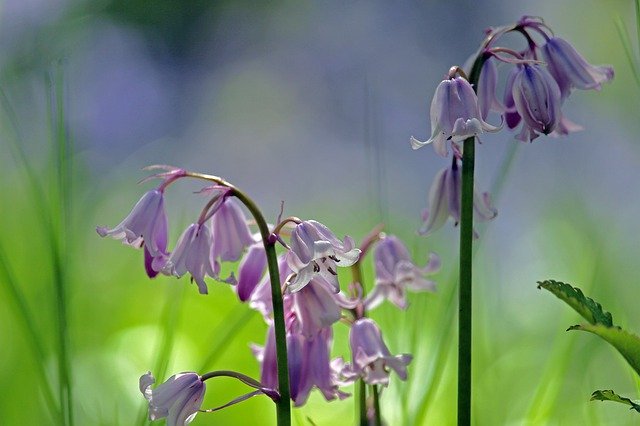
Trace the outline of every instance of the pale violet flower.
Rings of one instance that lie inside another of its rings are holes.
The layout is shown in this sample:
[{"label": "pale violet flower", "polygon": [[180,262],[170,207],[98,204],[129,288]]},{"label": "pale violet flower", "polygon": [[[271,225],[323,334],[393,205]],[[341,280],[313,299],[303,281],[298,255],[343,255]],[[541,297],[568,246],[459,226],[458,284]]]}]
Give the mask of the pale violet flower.
[{"label": "pale violet flower", "polygon": [[[273,308],[270,281],[270,277],[268,273],[265,273],[261,280],[251,293],[249,300],[249,306],[262,314],[266,322],[270,324],[271,322],[271,316]],[[285,255],[279,255],[278,260],[279,274],[282,286],[286,281],[286,279],[292,272],[287,263]],[[287,294],[283,294],[286,309],[287,304],[290,299]]]},{"label": "pale violet flower", "polygon": [[585,90],[594,89],[599,91],[602,83],[612,80],[614,76],[614,71],[612,67],[608,66],[595,66],[588,63],[583,56],[578,53],[572,45],[563,39],[558,37],[550,37],[542,48],[542,52],[549,71],[558,85],[563,99],[567,97],[573,88]]},{"label": "pale violet flower", "polygon": [[[423,214],[424,223],[419,232],[423,235],[427,235],[443,226],[449,217],[453,218],[455,224],[459,224],[461,211],[461,186],[462,182],[461,167],[458,160],[454,158],[450,167],[444,168],[438,172],[431,186],[428,197],[429,207]],[[491,220],[497,215],[497,211],[491,205],[489,193],[478,194],[474,189],[473,200],[473,204],[474,216],[476,220],[483,221]]]},{"label": "pale violet flower", "polygon": [[355,309],[359,302],[357,299],[351,300],[347,299],[342,293],[335,293],[332,285],[320,276],[316,276],[303,288],[300,291],[284,296],[292,299],[291,308],[296,319],[299,331],[303,335],[308,338],[316,335],[320,330],[331,326],[341,319],[342,309]]},{"label": "pale violet flower", "polygon": [[168,380],[155,388],[151,390],[151,386],[156,382],[151,372],[148,372],[140,377],[139,386],[142,393],[148,402],[149,415],[149,419],[153,421],[158,419],[165,418],[167,426],[184,426],[192,421],[200,409],[203,400],[206,387],[200,376],[193,372],[185,372],[171,376]]},{"label": "pale violet flower", "polygon": [[339,285],[337,279],[336,265],[345,267],[353,265],[359,258],[360,250],[356,248],[352,239],[348,236],[344,238],[344,242],[339,240],[326,226],[313,220],[300,222],[293,230],[290,239],[290,249],[287,253],[287,262],[293,273],[292,277],[287,283],[289,291],[296,292],[303,288],[315,275],[321,275],[333,285],[335,292],[339,292]]},{"label": "pale violet flower", "polygon": [[431,105],[430,114],[432,133],[429,140],[422,142],[411,136],[410,141],[414,150],[432,142],[435,150],[440,156],[446,156],[448,152],[447,142],[460,142],[470,137],[479,135],[484,132],[498,132],[502,126],[497,127],[485,122],[480,113],[477,96],[468,81],[460,76],[444,80],[437,87]]},{"label": "pale violet flower", "polygon": [[260,282],[267,265],[266,253],[262,241],[252,244],[239,264],[238,271],[238,282],[235,288],[240,301],[244,302],[250,299],[252,293]]},{"label": "pale violet flower", "polygon": [[479,110],[482,118],[486,119],[490,111],[494,111],[502,114],[505,108],[497,98],[496,93],[498,73],[494,58],[489,57],[484,61],[479,78],[477,98]]},{"label": "pale violet flower", "polygon": [[[332,340],[332,328],[323,328],[316,335],[309,337],[296,333],[287,332],[287,349],[291,398],[295,406],[301,406],[305,404],[314,386],[320,390],[326,400],[343,399],[349,395],[338,389],[337,377],[331,366],[330,351]],[[266,387],[277,388],[277,369],[275,339],[275,334],[272,326],[268,329],[265,347],[253,346],[254,354],[261,365],[261,383]]]},{"label": "pale violet flower", "polygon": [[238,202],[232,197],[227,197],[219,206],[213,215],[212,221],[213,237],[213,249],[214,255],[222,261],[235,261],[239,260],[245,248],[253,244],[255,241],[248,227],[246,218]]},{"label": "pale violet flower", "polygon": [[199,223],[192,223],[182,234],[174,250],[169,256],[162,270],[164,274],[182,277],[185,273],[189,272],[197,284],[200,294],[208,294],[207,286],[204,279],[207,275],[217,280],[220,268],[219,263],[213,258],[212,241],[212,235],[208,225]]},{"label": "pale violet flower", "polygon": [[384,342],[378,325],[372,320],[368,318],[363,318],[354,322],[351,328],[349,338],[352,357],[352,363],[344,364],[341,374],[348,380],[363,379],[365,383],[374,385],[378,384],[388,386],[390,370],[394,370],[401,380],[407,380],[406,366],[413,360],[411,354],[392,355]]},{"label": "pale violet flower", "polygon": [[157,275],[157,271],[162,267],[167,249],[167,234],[168,224],[164,206],[164,199],[163,190],[155,189],[145,193],[122,222],[112,229],[100,226],[95,229],[102,238],[108,236],[121,241],[125,244],[138,248],[144,247],[145,255],[145,269],[150,277]]},{"label": "pale violet flower", "polygon": [[521,131],[516,138],[524,142],[529,142],[535,139],[541,134],[547,135],[553,132],[561,121],[561,97],[560,90],[556,81],[543,66],[536,64],[520,64],[516,69],[512,76],[507,82],[506,91],[511,93],[507,93],[505,103],[508,109],[507,125],[511,128],[515,128],[522,118],[523,125]]},{"label": "pale violet flower", "polygon": [[399,238],[392,235],[387,235],[375,247],[374,255],[376,278],[374,289],[368,294],[364,303],[367,310],[375,308],[386,299],[401,309],[407,309],[406,290],[419,291],[435,291],[436,283],[423,277],[426,275],[430,275],[438,271],[440,267],[440,260],[438,256],[431,253],[426,267],[420,268],[413,263],[406,247]]}]

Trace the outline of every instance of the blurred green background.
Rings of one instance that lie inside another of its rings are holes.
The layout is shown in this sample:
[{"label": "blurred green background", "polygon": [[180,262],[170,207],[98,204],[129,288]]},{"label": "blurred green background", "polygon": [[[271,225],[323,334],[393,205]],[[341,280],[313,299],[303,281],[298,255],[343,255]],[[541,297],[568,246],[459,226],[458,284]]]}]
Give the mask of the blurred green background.
[{"label": "blurred green background", "polygon": [[[149,186],[135,183],[146,175],[139,169],[150,164],[168,164],[223,176],[253,196],[273,222],[284,199],[285,214],[318,220],[359,241],[379,222],[406,241],[421,265],[432,250],[443,258],[437,294],[412,294],[406,313],[386,305],[373,312],[393,353],[414,353],[407,384],[396,380],[382,393],[383,415],[389,425],[447,425],[455,422],[455,284],[457,231],[451,224],[427,239],[415,235],[431,178],[448,163],[429,150],[411,151],[407,138],[429,134],[428,107],[437,84],[451,64],[461,64],[476,49],[485,28],[514,21],[524,14],[541,15],[557,34],[569,40],[593,63],[613,64],[617,78],[599,93],[577,91],[564,107],[565,114],[587,129],[563,139],[541,138],[530,145],[519,144],[508,131],[481,137],[477,168],[479,189],[499,188],[497,219],[485,227],[476,258],[474,321],[474,414],[477,425],[565,424],[638,424],[639,416],[620,405],[587,401],[593,389],[610,389],[637,398],[639,384],[620,356],[594,336],[563,331],[581,319],[557,299],[536,289],[537,280],[552,278],[576,284],[610,310],[618,323],[640,332],[638,303],[640,182],[639,91],[614,24],[617,15],[630,29],[633,51],[637,51],[633,3],[620,0],[517,1],[337,2],[271,2],[259,5],[243,1],[6,1],[0,7],[0,147],[3,175],[0,186],[0,425],[55,425],[44,390],[49,386],[58,405],[60,346],[67,352],[75,425],[145,425],[146,405],[138,389],[138,377],[148,370],[164,379],[177,371],[233,369],[258,378],[259,369],[248,344],[264,342],[266,329],[259,315],[240,303],[228,286],[211,282],[209,296],[200,296],[187,279],[145,278],[140,252],[97,237],[95,225],[116,225]],[[193,424],[276,424],[271,402],[259,397],[213,414],[199,414]],[[297,425],[353,424],[353,399],[328,403],[315,391],[308,404],[293,413]],[[168,192],[171,244],[202,207],[194,185],[179,183]],[[210,380],[203,408],[218,406],[245,392],[245,387],[229,380]],[[346,355],[346,328],[338,323],[335,328],[335,355]],[[498,176],[502,163],[514,155],[505,179]],[[372,264],[366,263],[368,286],[373,281]]]}]

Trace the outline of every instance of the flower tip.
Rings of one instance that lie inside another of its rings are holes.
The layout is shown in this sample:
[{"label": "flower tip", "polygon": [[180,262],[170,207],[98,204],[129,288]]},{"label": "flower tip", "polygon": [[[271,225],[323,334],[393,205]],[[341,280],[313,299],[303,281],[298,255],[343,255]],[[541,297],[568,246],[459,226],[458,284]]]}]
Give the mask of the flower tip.
[{"label": "flower tip", "polygon": [[410,138],[410,142],[412,149],[416,150],[420,148],[429,143],[429,141],[424,142],[419,140],[412,136]]},{"label": "flower tip", "polygon": [[139,382],[139,387],[141,392],[146,398],[149,393],[150,395],[150,391],[148,391],[148,388],[155,383],[155,379],[151,372],[152,371],[148,371],[140,377]]},{"label": "flower tip", "polygon": [[101,226],[97,226],[96,228],[96,232],[100,235],[99,236],[103,237],[107,236],[109,231],[108,228]]}]

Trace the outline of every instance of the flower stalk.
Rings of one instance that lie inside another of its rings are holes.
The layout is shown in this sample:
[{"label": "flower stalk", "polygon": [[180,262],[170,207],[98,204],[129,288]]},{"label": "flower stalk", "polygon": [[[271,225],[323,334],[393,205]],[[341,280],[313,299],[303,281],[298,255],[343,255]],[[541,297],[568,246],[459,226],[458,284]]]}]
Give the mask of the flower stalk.
[{"label": "flower stalk", "polygon": [[[475,137],[470,137],[464,140],[462,165],[462,183],[460,229],[459,285],[459,324],[458,367],[458,415],[457,422],[459,426],[471,424],[472,378],[472,255],[473,229],[473,203],[475,148]],[[470,76],[469,81],[476,91],[482,66],[488,57],[482,52],[475,60]]]},{"label": "flower stalk", "polygon": [[289,426],[291,422],[291,414],[289,380],[283,301],[275,243],[265,219],[257,205],[247,195],[225,180],[216,176],[197,173],[187,173],[187,176],[207,180],[229,188],[232,195],[245,205],[254,218],[259,229],[266,254],[271,287],[276,345],[278,380],[278,390],[281,397],[276,401],[277,419],[278,426]]},{"label": "flower stalk", "polygon": [[[379,224],[367,235],[360,246],[361,252],[360,259],[351,266],[352,281],[359,284],[361,291],[360,297],[364,300],[366,295],[363,280],[361,262],[364,258],[373,244],[380,240],[384,226],[383,224]],[[361,378],[357,381],[358,395],[357,413],[359,417],[359,426],[369,426],[368,407],[366,393],[366,382]],[[370,386],[374,391],[371,393],[373,402],[375,425],[377,426],[382,425],[381,420],[379,397],[376,386]],[[364,304],[353,309],[355,320],[366,317],[366,312]]]},{"label": "flower stalk", "polygon": [[[369,424],[367,410],[366,384],[361,377],[357,382],[357,406],[358,424],[361,426],[368,426]],[[352,281],[359,284],[362,290],[362,297],[364,297],[365,291],[363,284],[361,264],[360,260],[351,266]],[[365,313],[363,305],[357,307],[353,310],[355,318],[364,317]]]},{"label": "flower stalk", "polygon": [[380,408],[379,397],[379,390],[377,385],[373,385],[371,386],[373,398],[374,416],[374,422],[375,426],[382,426],[381,412]]}]

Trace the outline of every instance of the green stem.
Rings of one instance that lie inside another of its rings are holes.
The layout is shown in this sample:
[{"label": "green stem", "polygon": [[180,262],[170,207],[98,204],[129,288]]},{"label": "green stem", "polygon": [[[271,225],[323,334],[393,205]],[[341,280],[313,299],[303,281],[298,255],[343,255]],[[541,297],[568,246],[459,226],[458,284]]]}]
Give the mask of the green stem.
[{"label": "green stem", "polygon": [[272,302],[273,306],[278,378],[278,390],[280,394],[280,399],[276,402],[277,412],[277,422],[278,426],[287,426],[291,424],[291,414],[289,380],[284,312],[281,284],[275,244],[271,239],[271,235],[267,223],[257,205],[248,197],[243,193],[237,189],[233,191],[237,198],[242,201],[254,217],[259,228],[266,253],[271,286]]},{"label": "green stem", "polygon": [[359,426],[368,426],[367,410],[366,393],[366,386],[365,382],[360,378],[357,383],[358,383],[358,406]]},{"label": "green stem", "polygon": [[464,140],[462,174],[462,195],[460,225],[460,252],[459,325],[458,366],[458,425],[471,425],[471,400],[472,390],[471,377],[472,371],[471,366],[472,356],[472,251],[473,229],[473,193],[475,137]]},{"label": "green stem", "polygon": [[373,397],[373,398],[375,426],[382,426],[381,412],[380,408],[379,399],[379,392],[378,387],[377,385],[373,385],[371,386]]},{"label": "green stem", "polygon": [[228,182],[219,177],[197,173],[187,173],[186,176],[208,180],[230,188],[234,196],[245,205],[254,218],[259,229],[266,253],[271,287],[276,345],[276,350],[278,381],[278,389],[280,397],[276,404],[278,426],[289,426],[291,422],[291,414],[289,380],[283,301],[275,243],[271,238],[272,234],[265,219],[257,205],[244,193]]},{"label": "green stem", "polygon": [[[352,281],[360,284],[362,291],[362,298],[363,300],[366,292],[363,281],[363,277],[361,263],[364,258],[373,244],[379,240],[384,226],[380,223],[367,235],[360,246],[361,252],[360,257],[357,262],[351,265]],[[358,379],[358,406],[359,424],[362,426],[368,425],[366,390],[366,385],[363,379]],[[381,425],[379,420],[381,417],[379,399],[379,395],[375,386],[371,386],[374,390],[371,394],[373,398],[373,402],[375,413],[375,417],[378,421],[377,425]],[[366,312],[364,306],[360,306],[354,310],[355,320],[366,317]]]},{"label": "green stem", "polygon": [[[473,230],[473,204],[475,149],[475,136],[465,139],[463,147],[460,229],[459,289],[459,314],[458,377],[458,425],[467,426],[471,424],[472,383],[472,256]],[[480,53],[474,62],[469,78],[469,82],[477,93],[479,78],[483,64],[489,57],[484,53]]]},{"label": "green stem", "polygon": [[[359,426],[368,426],[366,391],[366,385],[363,379],[361,378],[357,380],[358,398],[357,413],[359,420]],[[361,258],[351,266],[352,281],[355,283],[359,283],[362,289],[362,298],[364,299],[365,290],[363,283],[362,271],[360,261]],[[357,319],[365,316],[364,306],[356,308],[354,313]]]}]

